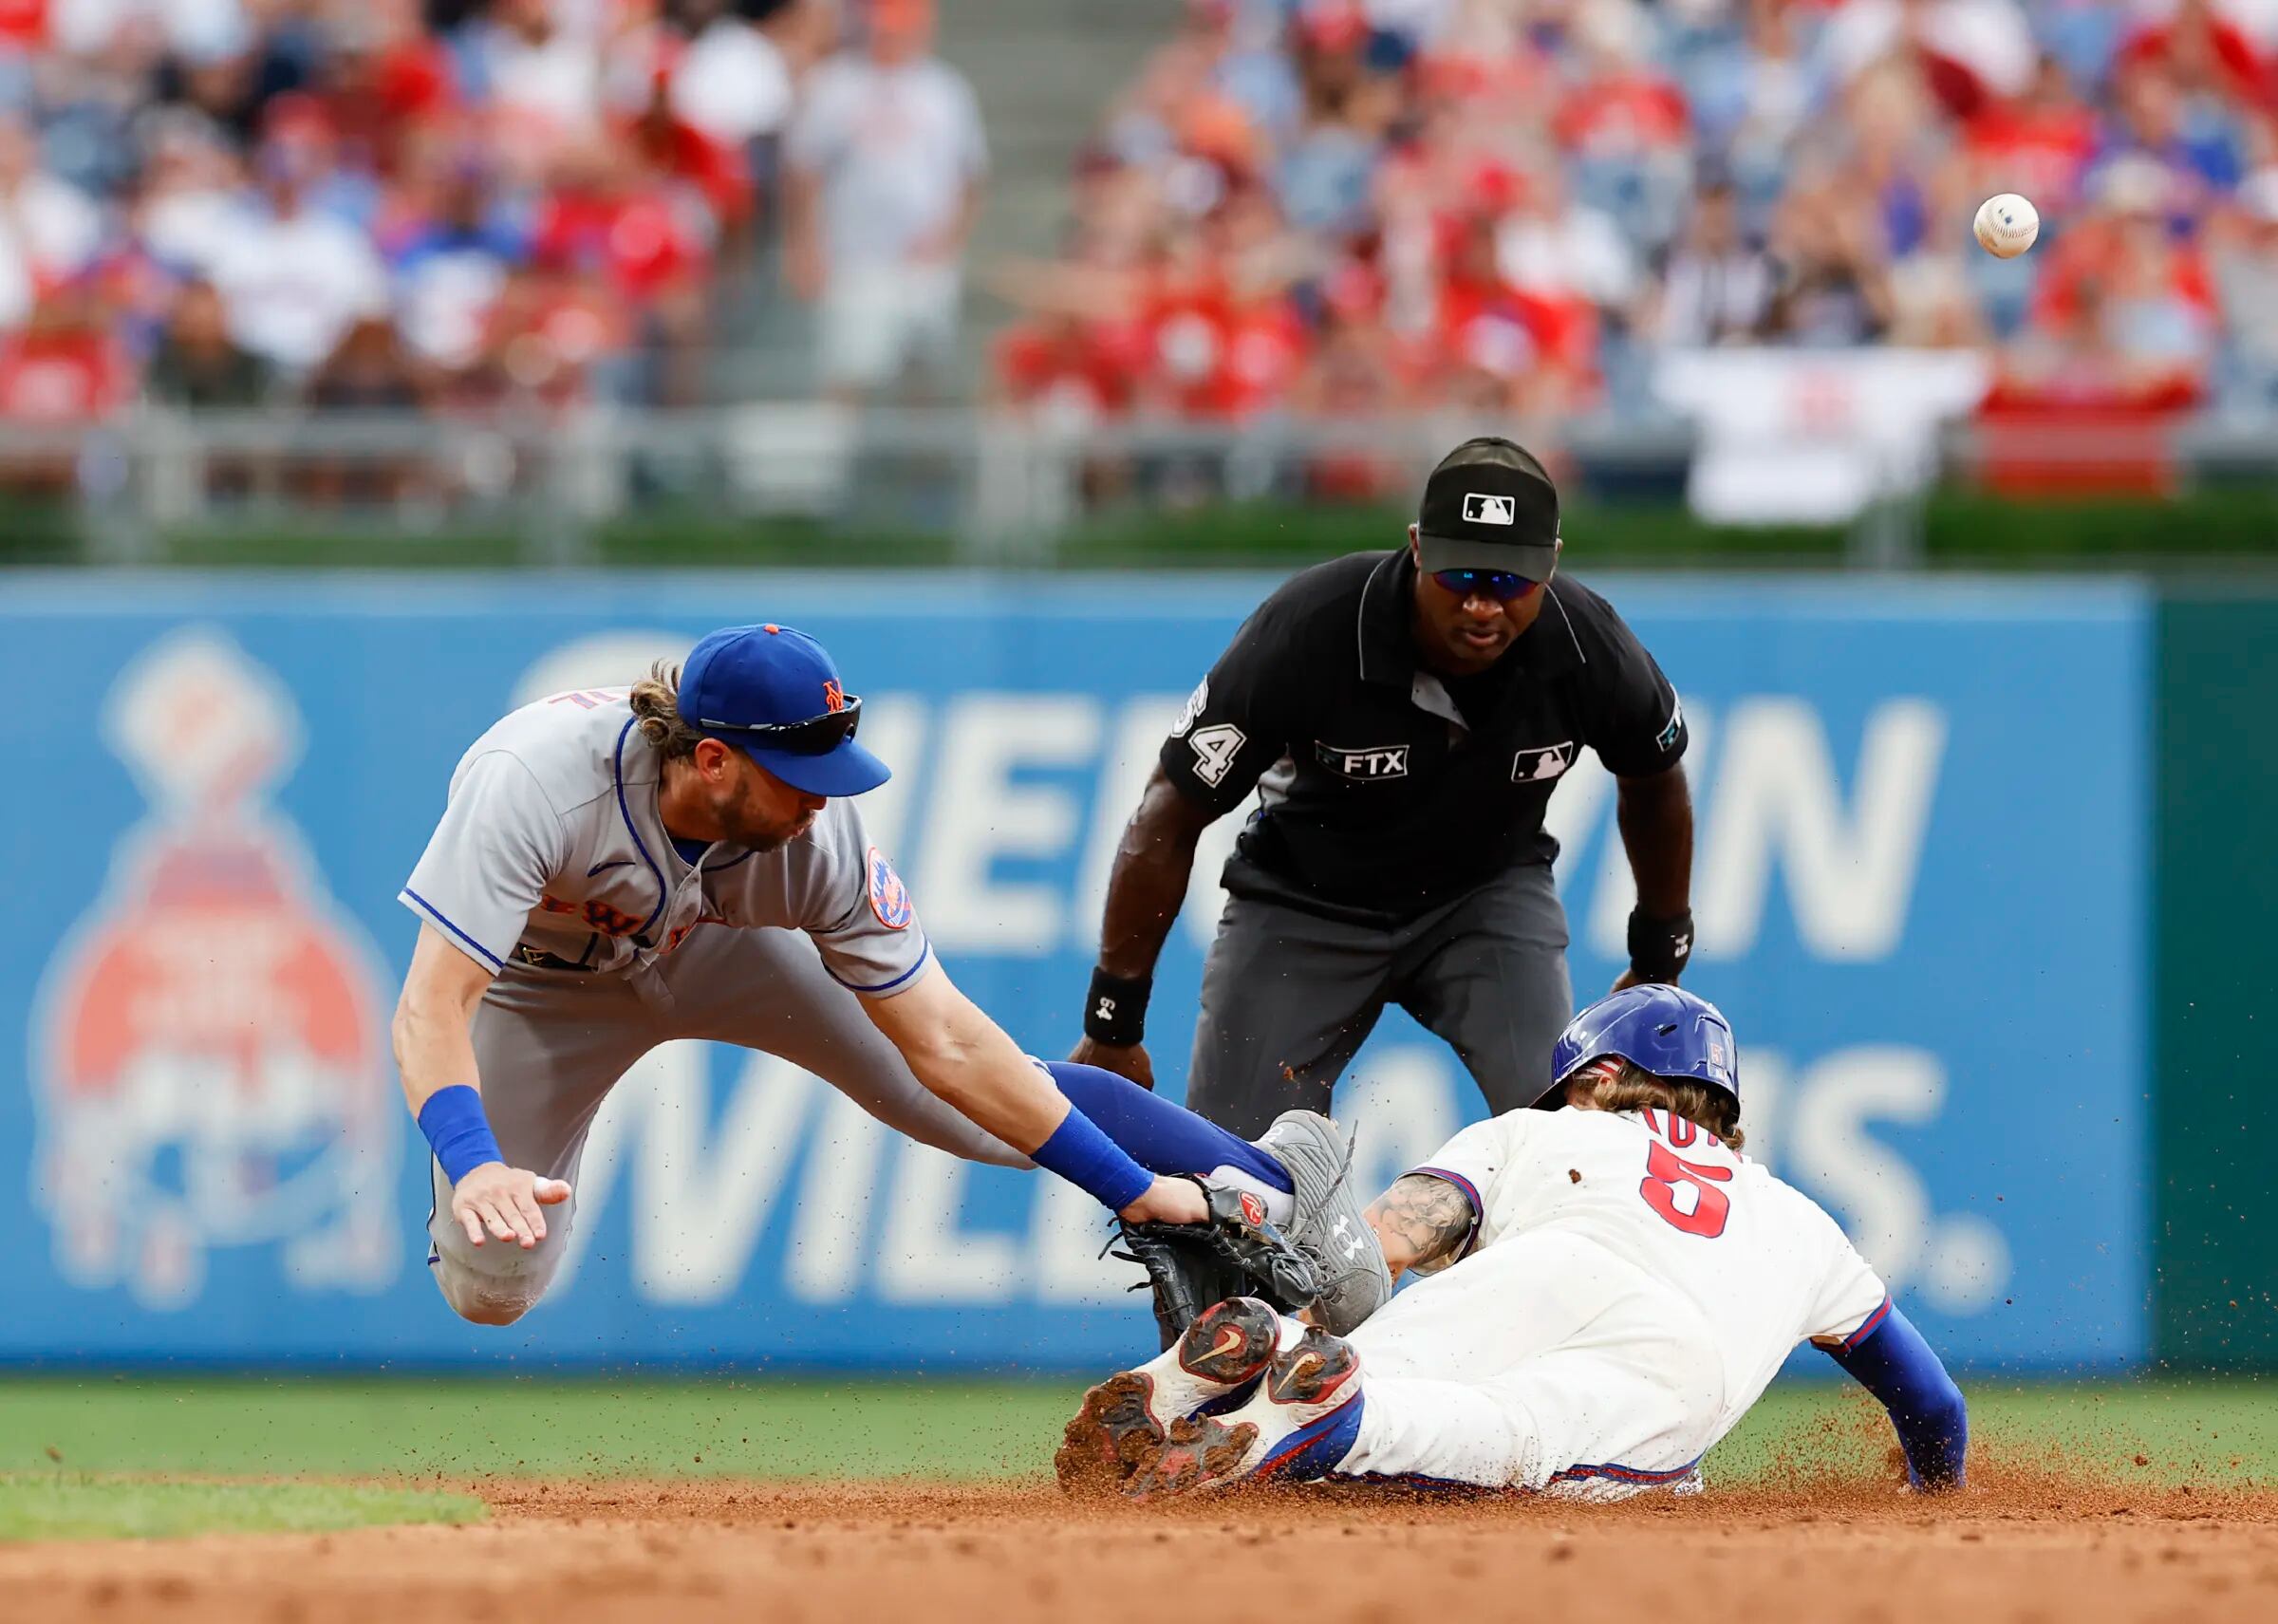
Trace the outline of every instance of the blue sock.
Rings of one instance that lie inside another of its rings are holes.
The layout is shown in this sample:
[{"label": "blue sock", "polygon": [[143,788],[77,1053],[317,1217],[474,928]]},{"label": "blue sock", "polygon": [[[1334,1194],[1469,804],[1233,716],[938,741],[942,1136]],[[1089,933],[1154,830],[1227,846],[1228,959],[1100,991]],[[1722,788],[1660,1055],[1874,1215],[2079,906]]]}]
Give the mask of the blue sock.
[{"label": "blue sock", "polygon": [[1307,1425],[1281,1441],[1257,1470],[1257,1475],[1293,1482],[1313,1481],[1332,1475],[1339,1463],[1350,1453],[1357,1438],[1365,1408],[1365,1390],[1335,1410]]},{"label": "blue sock", "polygon": [[1222,1167],[1238,1167],[1276,1190],[1292,1191],[1291,1179],[1280,1164],[1251,1143],[1105,1069],[1066,1062],[1043,1063],[1065,1096],[1140,1166],[1157,1174],[1203,1174]]}]

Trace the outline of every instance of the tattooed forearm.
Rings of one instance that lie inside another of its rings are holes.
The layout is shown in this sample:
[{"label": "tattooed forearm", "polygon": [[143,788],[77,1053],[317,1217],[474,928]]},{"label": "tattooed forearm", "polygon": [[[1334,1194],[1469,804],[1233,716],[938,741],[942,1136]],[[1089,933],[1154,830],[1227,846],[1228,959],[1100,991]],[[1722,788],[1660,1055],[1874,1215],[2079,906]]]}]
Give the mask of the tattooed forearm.
[{"label": "tattooed forearm", "polygon": [[1449,1262],[1471,1231],[1474,1216],[1465,1192],[1448,1181],[1428,1175],[1411,1174],[1401,1177],[1364,1214],[1375,1232],[1394,1278],[1410,1268],[1426,1274]]}]

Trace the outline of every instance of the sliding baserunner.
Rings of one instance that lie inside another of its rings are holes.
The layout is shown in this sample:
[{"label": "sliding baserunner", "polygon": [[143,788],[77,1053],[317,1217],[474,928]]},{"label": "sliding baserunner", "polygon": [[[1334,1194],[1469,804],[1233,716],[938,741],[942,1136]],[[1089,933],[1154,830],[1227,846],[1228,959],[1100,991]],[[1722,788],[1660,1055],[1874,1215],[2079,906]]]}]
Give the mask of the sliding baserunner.
[{"label": "sliding baserunner", "polygon": [[1742,1153],[1737,1049],[1714,1006],[1673,987],[1649,984],[1619,993],[1578,1016],[1557,1041],[1552,1063],[1560,1109],[1514,1111],[1467,1129],[1390,1188],[1366,1213],[1391,1271],[1426,1275],[1349,1336],[1330,1335],[1245,1297],[1216,1303],[1163,1356],[1092,1390],[1058,1460],[1064,1483],[1114,1484],[1140,1500],[1260,1479],[1393,1479],[1604,1498],[1691,1484],[1703,1455],[1743,1417],[1799,1342],[1817,1344],[1887,1406],[1918,1488],[1959,1486],[1968,1439],[1964,1401],[1940,1363],[1830,1216]]}]

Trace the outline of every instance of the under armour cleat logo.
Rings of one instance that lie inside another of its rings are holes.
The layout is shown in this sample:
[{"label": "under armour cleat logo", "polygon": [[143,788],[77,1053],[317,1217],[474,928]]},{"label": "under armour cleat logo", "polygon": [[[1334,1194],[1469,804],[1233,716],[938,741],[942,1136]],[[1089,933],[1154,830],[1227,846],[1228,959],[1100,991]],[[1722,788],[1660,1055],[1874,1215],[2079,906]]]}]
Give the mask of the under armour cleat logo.
[{"label": "under armour cleat logo", "polygon": [[1348,1260],[1355,1259],[1361,1255],[1363,1248],[1359,1238],[1350,1233],[1351,1227],[1349,1219],[1340,1216],[1331,1229],[1332,1236],[1338,1239],[1341,1250]]}]

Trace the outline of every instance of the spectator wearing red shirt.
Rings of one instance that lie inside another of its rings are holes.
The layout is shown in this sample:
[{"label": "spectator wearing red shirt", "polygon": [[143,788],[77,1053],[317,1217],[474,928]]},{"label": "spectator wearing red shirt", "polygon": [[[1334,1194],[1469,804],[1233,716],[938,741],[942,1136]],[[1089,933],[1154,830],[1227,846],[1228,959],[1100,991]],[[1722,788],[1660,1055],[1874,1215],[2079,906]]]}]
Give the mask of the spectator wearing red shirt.
[{"label": "spectator wearing red shirt", "polygon": [[1503,274],[1498,249],[1498,221],[1483,210],[1449,224],[1451,242],[1438,301],[1432,346],[1421,368],[1411,367],[1410,377],[1428,391],[1452,404],[1516,412],[1563,409],[1583,392],[1568,368],[1577,337],[1565,312],[1550,302],[1510,287]]},{"label": "spectator wearing red shirt", "polygon": [[[58,289],[42,297],[24,327],[0,338],[0,421],[38,429],[70,429],[93,425],[123,404],[131,388],[131,372],[97,310],[91,288],[83,283]],[[64,497],[75,492],[78,460],[67,447],[51,452],[44,448],[27,455],[20,451],[0,467],[0,488],[36,497]]]},{"label": "spectator wearing red shirt", "polygon": [[2246,104],[2278,103],[2278,67],[2239,23],[2223,15],[2211,0],[2178,0],[2167,16],[2143,19],[2122,43],[2114,60],[2117,73],[2144,64],[2165,67],[2188,87],[2213,91]]},{"label": "spectator wearing red shirt", "polygon": [[533,235],[533,255],[540,264],[573,280],[588,279],[629,307],[649,341],[655,382],[649,393],[669,403],[689,403],[701,395],[701,342],[710,255],[700,209],[679,196],[638,149],[597,140],[574,147],[557,162],[553,187],[540,209]]},{"label": "spectator wearing red shirt", "polygon": [[2079,95],[2062,63],[2052,55],[2043,55],[2028,87],[2019,97],[1991,100],[1964,126],[1967,149],[1981,192],[2014,192],[2035,199],[2048,217],[2063,217],[2071,208],[2101,140],[2095,112]]},{"label": "spectator wearing red shirt", "polygon": [[2194,241],[2174,237],[2162,211],[2169,196],[2166,174],[2157,162],[2132,155],[2108,165],[2096,179],[2096,205],[2051,246],[2036,288],[2033,326],[2044,335],[2074,330],[2083,302],[2097,306],[2099,348],[2131,356],[2136,367],[2196,380],[2204,375],[2214,335],[2216,301],[2212,281]]},{"label": "spectator wearing red shirt", "polygon": [[1182,416],[1216,420],[1245,420],[1279,403],[1302,365],[1307,335],[1287,295],[1285,275],[1272,261],[1268,239],[1275,230],[1271,204],[1253,190],[1231,198],[1206,229],[1181,233],[1163,267],[1146,304],[1147,366],[1141,390],[1147,405]]},{"label": "spectator wearing red shirt", "polygon": [[1030,416],[1063,426],[1078,428],[1124,414],[1132,402],[1138,357],[1119,352],[1101,327],[1072,311],[1044,312],[1007,327],[998,340],[995,364],[1002,400]]},{"label": "spectator wearing red shirt", "polygon": [[43,296],[25,326],[0,342],[0,417],[14,422],[49,425],[83,424],[103,419],[124,402],[131,387],[131,373],[100,316],[91,289],[71,285]]},{"label": "spectator wearing red shirt", "polygon": [[359,0],[359,5],[334,18],[327,35],[334,52],[322,67],[316,93],[328,121],[345,145],[360,154],[368,164],[384,173],[395,169],[398,143],[410,132],[440,117],[457,103],[457,91],[449,56],[440,39],[424,31],[416,0]]}]

